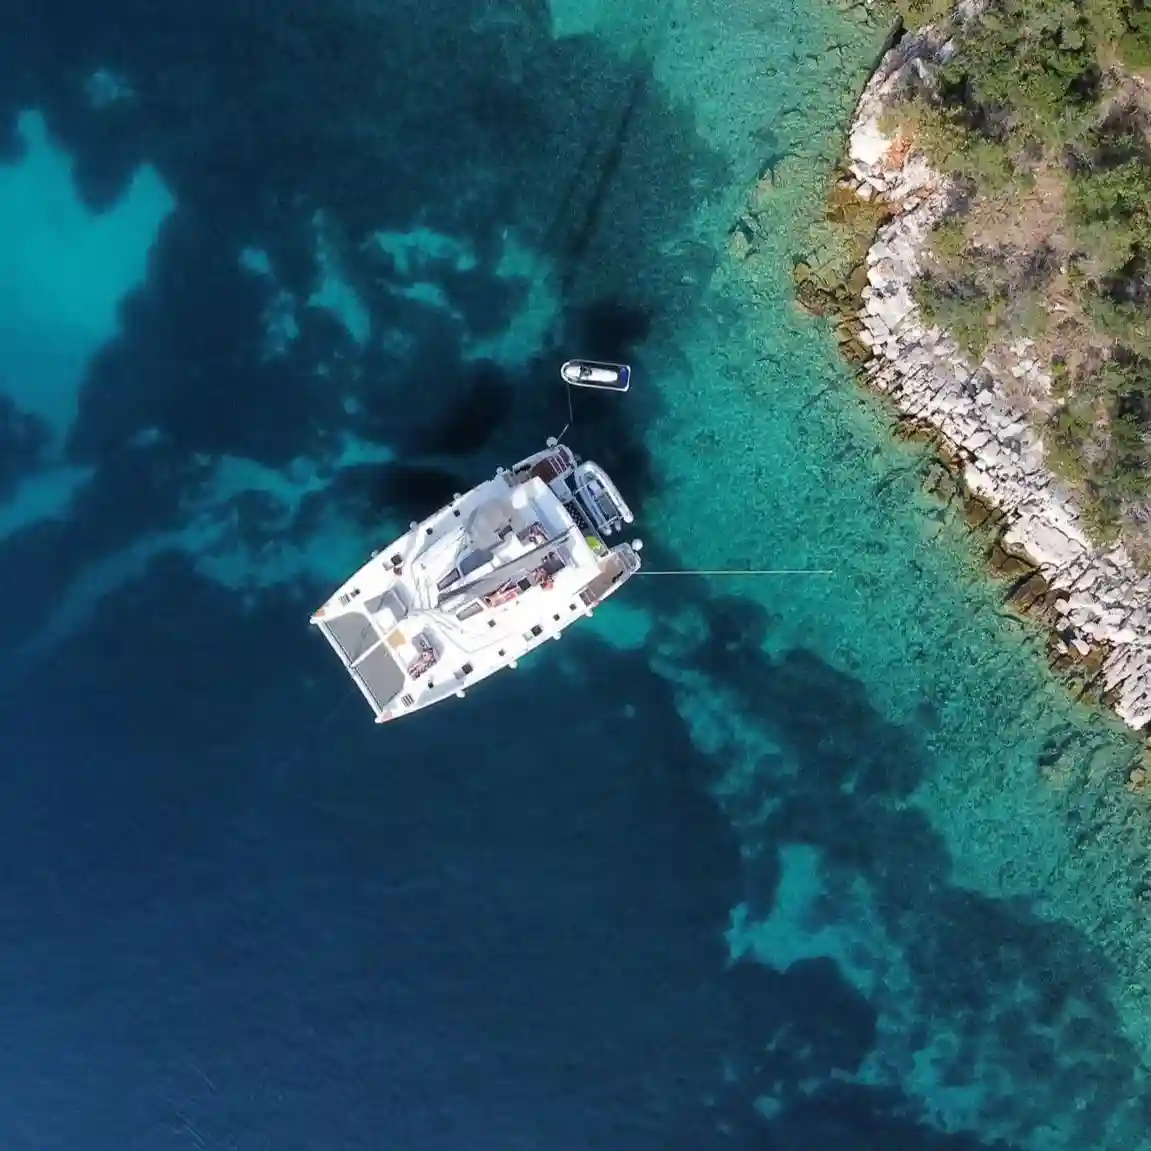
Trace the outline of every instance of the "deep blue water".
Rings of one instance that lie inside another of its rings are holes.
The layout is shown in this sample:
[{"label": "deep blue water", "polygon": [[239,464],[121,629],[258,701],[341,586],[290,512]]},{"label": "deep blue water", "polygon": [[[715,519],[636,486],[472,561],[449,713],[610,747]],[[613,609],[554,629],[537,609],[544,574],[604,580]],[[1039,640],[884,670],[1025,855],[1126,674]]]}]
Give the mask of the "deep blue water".
[{"label": "deep blue water", "polygon": [[[947,543],[928,548],[909,457],[888,446],[820,337],[780,304],[785,239],[759,295],[726,286],[725,233],[746,190],[787,152],[825,166],[876,30],[849,33],[816,9],[708,5],[622,14],[532,3],[184,3],[9,1],[0,38],[0,530],[0,1151],[610,1149],[641,1151],[1134,1147],[1144,1128],[1141,1042],[1128,1020],[1135,897],[1147,860],[1118,835],[1130,740],[1060,697],[1032,649]],[[430,715],[380,730],[306,619],[332,586],[416,515],[534,449],[568,419],[555,367],[573,353],[632,360],[638,382],[627,398],[578,395],[572,442],[609,468],[638,511],[654,565],[809,564],[837,551],[838,581],[813,591],[648,581],[526,665]],[[768,69],[788,51],[814,71]]]}]

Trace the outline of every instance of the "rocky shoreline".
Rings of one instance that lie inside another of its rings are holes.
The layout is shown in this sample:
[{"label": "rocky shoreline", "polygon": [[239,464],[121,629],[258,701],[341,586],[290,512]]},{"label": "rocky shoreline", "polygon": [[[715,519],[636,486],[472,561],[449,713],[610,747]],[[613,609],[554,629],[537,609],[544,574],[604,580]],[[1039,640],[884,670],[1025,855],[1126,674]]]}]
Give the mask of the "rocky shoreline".
[{"label": "rocky shoreline", "polygon": [[[1105,551],[1093,544],[1083,529],[1081,508],[1045,466],[1041,437],[1010,397],[1018,380],[1049,391],[1052,380],[1025,342],[1016,343],[1006,355],[974,364],[948,335],[924,322],[912,292],[929,232],[950,207],[957,192],[897,130],[885,131],[885,116],[905,86],[924,84],[952,49],[929,27],[904,37],[885,54],[859,100],[850,134],[844,175],[836,190],[887,216],[853,278],[850,311],[840,318],[840,335],[869,385],[890,398],[907,423],[934,436],[951,473],[932,482],[945,498],[963,493],[969,523],[995,527],[992,563],[1015,580],[1010,593],[1013,603],[1042,617],[1052,630],[1052,663],[1077,681],[1082,692],[1111,706],[1130,727],[1143,732],[1151,718],[1151,577],[1138,570],[1121,544]],[[1151,778],[1135,770],[1130,785],[1140,790]]]}]

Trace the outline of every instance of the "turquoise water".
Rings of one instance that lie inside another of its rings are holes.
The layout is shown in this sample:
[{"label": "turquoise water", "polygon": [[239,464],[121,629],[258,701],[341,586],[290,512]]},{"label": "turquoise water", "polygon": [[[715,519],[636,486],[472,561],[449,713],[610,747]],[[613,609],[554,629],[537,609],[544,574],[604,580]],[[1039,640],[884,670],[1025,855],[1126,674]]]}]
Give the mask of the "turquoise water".
[{"label": "turquoise water", "polygon": [[[1042,635],[1006,612],[961,524],[920,492],[926,456],[890,440],[887,413],[848,378],[827,332],[793,308],[789,276],[882,30],[821,6],[694,4],[303,7],[288,17],[239,15],[223,4],[163,19],[130,2],[97,17],[61,3],[18,9],[0,93],[9,140],[0,165],[0,438],[0,544],[5,574],[0,742],[9,782],[3,825],[3,1071],[16,1086],[0,1112],[3,1147],[397,1147],[1134,1148],[1147,1145],[1146,809],[1123,786],[1140,744],[1113,719],[1076,706],[1045,669]],[[568,419],[554,367],[573,351],[630,356],[637,382],[626,398],[578,395],[569,441],[610,468],[637,508],[649,568],[827,568],[813,577],[646,577],[525,668],[427,721],[374,730],[304,625],[308,609],[372,549],[437,500],[529,450]],[[752,259],[732,261],[728,233],[750,204],[759,220]]]}]

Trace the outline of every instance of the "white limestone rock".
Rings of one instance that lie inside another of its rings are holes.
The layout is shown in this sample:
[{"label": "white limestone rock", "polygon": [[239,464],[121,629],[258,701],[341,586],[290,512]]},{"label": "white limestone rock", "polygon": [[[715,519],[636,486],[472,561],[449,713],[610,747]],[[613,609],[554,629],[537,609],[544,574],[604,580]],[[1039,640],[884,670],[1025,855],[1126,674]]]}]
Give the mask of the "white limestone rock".
[{"label": "white limestone rock", "polygon": [[889,330],[895,329],[916,307],[915,303],[907,286],[900,284],[896,289],[888,295],[873,300],[874,308],[874,314],[878,316]]}]

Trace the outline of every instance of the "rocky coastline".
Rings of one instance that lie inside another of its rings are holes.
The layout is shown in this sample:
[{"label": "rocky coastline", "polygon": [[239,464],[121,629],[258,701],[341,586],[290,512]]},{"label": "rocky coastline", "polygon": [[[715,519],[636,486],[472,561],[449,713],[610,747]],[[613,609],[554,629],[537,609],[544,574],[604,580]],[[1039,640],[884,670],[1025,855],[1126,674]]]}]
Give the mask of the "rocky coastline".
[{"label": "rocky coastline", "polygon": [[[947,471],[936,469],[929,484],[945,499],[963,498],[969,524],[992,529],[991,564],[1012,581],[1008,595],[1013,605],[1041,617],[1050,628],[1052,664],[1073,680],[1081,694],[1111,706],[1130,727],[1144,732],[1151,716],[1151,577],[1138,569],[1120,542],[1107,550],[1093,543],[1084,527],[1081,507],[1045,465],[1041,435],[1011,398],[1020,381],[1049,391],[1052,379],[1025,340],[1011,346],[1009,352],[974,364],[947,333],[926,323],[915,300],[914,285],[930,231],[951,207],[958,192],[888,119],[903,90],[926,84],[953,48],[929,26],[902,38],[886,52],[858,102],[842,173],[832,198],[852,197],[881,226],[846,287],[824,295],[837,316],[841,342],[869,385],[892,400],[907,431],[934,439]],[[801,301],[819,293],[802,273],[796,277]],[[1136,768],[1129,785],[1140,791],[1151,779]]]}]

